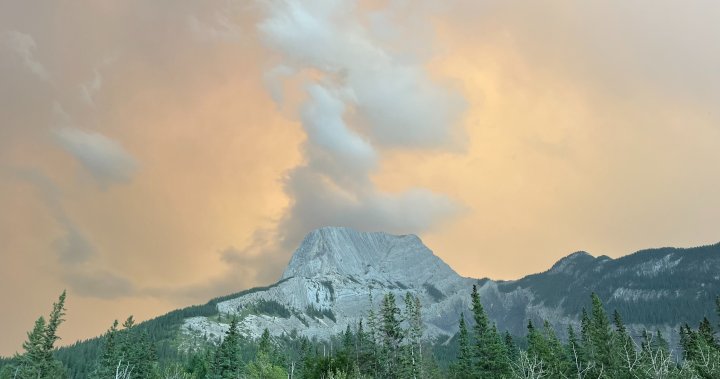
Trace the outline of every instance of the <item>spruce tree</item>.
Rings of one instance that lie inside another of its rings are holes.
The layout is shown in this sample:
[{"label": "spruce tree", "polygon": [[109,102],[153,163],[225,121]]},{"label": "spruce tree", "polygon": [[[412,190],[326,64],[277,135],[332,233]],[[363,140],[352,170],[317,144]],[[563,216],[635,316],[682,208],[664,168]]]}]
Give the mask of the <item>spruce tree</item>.
[{"label": "spruce tree", "polygon": [[570,324],[567,329],[568,337],[568,342],[566,346],[566,353],[570,361],[569,377],[580,377],[584,370],[588,367],[588,363],[583,344],[579,341],[574,328]]},{"label": "spruce tree", "polygon": [[592,304],[589,327],[589,343],[588,350],[589,358],[595,362],[595,367],[592,371],[594,376],[599,376],[606,377],[613,371],[612,348],[612,332],[607,314],[599,297],[594,293],[591,294]]},{"label": "spruce tree", "polygon": [[405,349],[407,357],[404,359],[407,363],[407,376],[413,378],[422,377],[422,370],[423,366],[422,357],[422,345],[421,340],[423,332],[423,324],[421,312],[421,304],[419,298],[413,295],[408,292],[405,297],[405,307],[404,318],[407,325],[407,330],[405,333],[407,345]]},{"label": "spruce tree", "polygon": [[512,362],[516,359],[518,358],[519,352],[518,348],[515,344],[511,335],[508,330],[507,332],[506,330],[504,337],[504,341],[508,356],[509,361]]},{"label": "spruce tree", "polygon": [[472,353],[470,344],[468,331],[466,325],[463,312],[461,313],[459,323],[459,331],[458,335],[459,347],[457,359],[457,370],[456,374],[458,379],[472,379]]},{"label": "spruce tree", "polygon": [[401,327],[400,310],[397,306],[395,297],[393,293],[387,293],[383,298],[381,310],[381,334],[383,343],[382,348],[382,361],[383,375],[386,377],[398,377],[398,363],[400,359],[399,353],[400,351],[399,347],[404,338],[404,334]]},{"label": "spruce tree", "polygon": [[98,379],[108,378],[115,375],[115,368],[120,358],[118,346],[118,321],[114,319],[114,322],[105,334],[99,361],[97,362],[95,370],[92,375],[92,378]]},{"label": "spruce tree", "polygon": [[214,378],[221,379],[232,379],[240,377],[242,370],[242,363],[240,355],[240,336],[238,328],[238,321],[234,316],[231,320],[229,328],[224,337],[215,354],[213,368]]},{"label": "spruce tree", "polygon": [[476,366],[473,370],[478,378],[496,378],[510,375],[510,365],[505,348],[504,344],[494,325],[491,327],[487,316],[482,305],[476,284],[473,288],[471,295],[471,300],[474,323],[474,328]]},{"label": "spruce tree", "polygon": [[715,339],[715,331],[707,317],[704,317],[700,324],[698,329],[699,337],[703,339],[705,343],[709,346],[717,346]]},{"label": "spruce tree", "polygon": [[380,329],[380,322],[374,308],[374,303],[372,293],[370,290],[368,295],[370,308],[368,314],[368,325],[369,329],[368,334],[370,345],[370,361],[372,365],[372,374],[374,377],[378,377],[380,367],[379,363],[380,357],[380,352],[378,348]]},{"label": "spruce tree", "polygon": [[612,339],[612,363],[614,370],[612,373],[613,377],[618,379],[633,378],[637,376],[637,362],[640,361],[641,353],[636,350],[634,342],[628,333],[621,316],[617,310],[614,310],[613,317],[614,331]]},{"label": "spruce tree", "polygon": [[37,319],[31,332],[28,332],[28,339],[23,344],[24,354],[18,358],[20,363],[17,378],[42,378],[46,377],[43,371],[43,363],[44,355],[43,351],[44,345],[44,336],[46,325],[45,319],[42,316]]},{"label": "spruce tree", "polygon": [[64,305],[67,292],[63,291],[59,297],[57,302],[53,303],[53,308],[47,322],[43,316],[37,319],[31,332],[28,333],[28,340],[23,343],[24,354],[15,358],[19,362],[19,366],[15,368],[17,379],[61,379],[66,377],[65,369],[60,361],[56,360],[53,354],[54,346],[55,342],[59,339],[57,332],[59,325],[64,321],[65,309]]}]

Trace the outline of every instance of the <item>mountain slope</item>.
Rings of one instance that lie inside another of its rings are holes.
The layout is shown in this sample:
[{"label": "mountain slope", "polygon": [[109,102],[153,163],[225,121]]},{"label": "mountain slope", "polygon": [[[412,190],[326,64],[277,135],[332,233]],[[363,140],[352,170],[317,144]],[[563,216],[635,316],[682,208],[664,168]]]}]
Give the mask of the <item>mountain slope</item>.
[{"label": "mountain slope", "polygon": [[[256,338],[267,327],[273,335],[297,333],[311,337],[326,338],[333,334],[344,331],[348,324],[354,325],[367,316],[371,295],[375,295],[375,306],[383,293],[392,292],[399,298],[409,292],[419,297],[423,304],[428,338],[453,335],[457,317],[448,318],[447,315],[457,315],[466,307],[469,290],[475,280],[461,277],[423,245],[419,238],[413,235],[395,236],[383,233],[362,233],[346,228],[322,228],[310,233],[295,252],[279,283],[271,288],[220,302],[216,305],[220,314],[240,317],[240,329]],[[187,319],[182,329],[190,335],[221,336],[227,326],[208,317],[196,317]]]},{"label": "mountain slope", "polygon": [[229,296],[215,304],[218,315],[186,318],[181,329],[186,341],[221,337],[227,327],[226,320],[232,316],[239,317],[242,331],[256,337],[266,328],[275,335],[298,333],[309,337],[326,338],[367,317],[372,292],[376,309],[382,294],[393,291],[399,298],[409,292],[419,297],[423,305],[427,339],[446,338],[455,333],[460,312],[469,310],[469,294],[473,284],[477,284],[487,312],[501,330],[506,329],[515,335],[524,335],[527,320],[548,320],[560,331],[577,322],[582,307],[586,306],[591,292],[597,292],[609,310],[618,309],[624,317],[631,331],[637,333],[644,328],[662,330],[667,336],[683,322],[693,323],[712,312],[714,295],[720,294],[720,244],[690,249],[670,248],[647,250],[617,259],[602,256],[597,258],[581,251],[559,260],[550,270],[513,281],[463,278],[436,256],[414,235],[395,236],[383,233],[365,233],[346,228],[328,227],[311,232],[295,252],[279,283],[268,288],[237,296]]}]

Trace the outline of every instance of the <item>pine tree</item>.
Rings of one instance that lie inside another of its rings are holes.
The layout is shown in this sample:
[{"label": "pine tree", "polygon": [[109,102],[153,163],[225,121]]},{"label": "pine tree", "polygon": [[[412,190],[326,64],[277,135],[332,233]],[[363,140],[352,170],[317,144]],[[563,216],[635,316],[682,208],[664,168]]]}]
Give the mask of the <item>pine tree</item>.
[{"label": "pine tree", "polygon": [[582,343],[578,339],[574,328],[570,324],[567,329],[568,337],[568,341],[566,349],[566,353],[570,361],[569,377],[574,377],[578,378],[582,376],[583,370],[587,370],[588,364],[587,357]]},{"label": "pine tree", "polygon": [[459,342],[459,349],[457,359],[458,364],[457,367],[457,379],[468,379],[472,378],[472,355],[468,332],[463,313],[461,313],[459,323],[459,332],[458,336]]},{"label": "pine tree", "polygon": [[118,321],[114,319],[114,322],[105,334],[101,351],[100,358],[92,375],[93,379],[102,379],[114,376],[116,366],[119,360],[118,337]]},{"label": "pine tree", "polygon": [[54,344],[59,338],[57,334],[57,330],[59,326],[64,320],[65,310],[64,305],[67,292],[63,291],[57,302],[53,304],[53,308],[47,322],[44,317],[38,318],[34,325],[32,331],[28,333],[28,340],[23,343],[24,354],[15,358],[19,361],[19,365],[16,369],[16,375],[18,379],[22,379],[26,378],[31,379],[60,379],[66,377],[65,369],[60,361],[53,356]]},{"label": "pine tree", "polygon": [[401,327],[400,310],[397,306],[395,297],[393,293],[387,293],[383,298],[381,310],[381,333],[383,345],[382,346],[382,361],[383,375],[386,377],[395,377],[399,374],[397,364],[400,359],[399,353],[400,351],[400,345],[404,338],[404,334]]},{"label": "pine tree", "polygon": [[405,347],[406,357],[405,356],[406,366],[406,376],[410,378],[423,377],[422,370],[423,366],[422,357],[422,347],[421,340],[423,332],[423,325],[421,311],[421,304],[419,298],[412,295],[408,292],[405,297],[405,306],[404,319],[407,324],[407,330],[405,333],[407,343]]},{"label": "pine tree", "polygon": [[46,325],[45,319],[42,316],[37,319],[31,332],[28,333],[28,340],[22,344],[25,353],[19,358],[20,364],[18,372],[18,378],[44,378],[43,366],[44,352],[43,354],[44,342],[44,336]]},{"label": "pine tree", "polygon": [[511,362],[515,360],[518,356],[519,355],[519,351],[513,340],[512,336],[511,335],[508,331],[506,331],[504,337],[504,341],[508,356],[508,358]]},{"label": "pine tree", "polygon": [[613,317],[613,323],[615,328],[612,339],[612,363],[614,370],[612,373],[613,377],[618,379],[633,378],[637,376],[637,364],[640,360],[640,353],[636,351],[634,342],[628,333],[621,316],[617,310],[614,310]]},{"label": "pine tree", "polygon": [[240,336],[238,328],[238,323],[237,319],[233,317],[230,322],[230,326],[215,354],[213,368],[214,378],[221,379],[232,379],[240,377],[242,370],[242,363],[240,355]]},{"label": "pine tree", "polygon": [[135,326],[135,320],[131,314],[122,324],[123,329],[116,332],[116,347],[112,357],[114,361],[110,366],[110,370],[114,373],[117,367],[127,367],[132,372],[132,376],[141,378],[150,377],[156,374],[157,366],[157,352],[146,331],[137,330]]},{"label": "pine tree", "polygon": [[48,374],[54,376],[61,375],[62,367],[57,365],[60,363],[53,358],[52,353],[55,344],[60,338],[57,334],[58,326],[64,321],[63,317],[66,310],[64,306],[66,297],[66,291],[63,291],[59,297],[57,302],[53,303],[53,310],[51,311],[45,331],[44,345],[42,350],[44,355],[43,360],[46,365],[45,369]]},{"label": "pine tree", "polygon": [[379,368],[380,353],[378,348],[380,328],[378,317],[374,309],[374,303],[372,293],[370,290],[368,295],[370,308],[368,314],[368,325],[369,329],[368,334],[370,345],[370,361],[372,365],[372,375],[376,378],[379,374]]},{"label": "pine tree", "polygon": [[[716,302],[716,312],[719,320],[720,320],[720,296],[717,296],[716,299],[715,304]],[[719,321],[718,326],[720,329],[720,321]]]},{"label": "pine tree", "polygon": [[[266,327],[262,334],[258,343],[258,351],[265,354],[270,355],[271,353],[272,344],[269,331]],[[237,321],[235,321],[236,323],[236,327],[237,325]]]},{"label": "pine tree", "polygon": [[709,346],[718,346],[715,340],[715,331],[707,317],[704,317],[700,324],[698,329],[699,337],[703,339],[705,343]]},{"label": "pine tree", "polygon": [[614,370],[612,359],[612,332],[607,314],[599,297],[594,293],[591,294],[592,304],[589,327],[589,341],[588,350],[589,358],[596,363],[595,367],[592,371],[594,376],[601,376],[605,377]]},{"label": "pine tree", "polygon": [[490,327],[488,318],[482,305],[476,285],[473,285],[473,289],[471,295],[471,301],[473,314],[473,318],[475,323],[474,328],[476,367],[473,369],[478,378],[496,378],[510,375],[510,365],[505,348],[504,344],[494,325]]}]

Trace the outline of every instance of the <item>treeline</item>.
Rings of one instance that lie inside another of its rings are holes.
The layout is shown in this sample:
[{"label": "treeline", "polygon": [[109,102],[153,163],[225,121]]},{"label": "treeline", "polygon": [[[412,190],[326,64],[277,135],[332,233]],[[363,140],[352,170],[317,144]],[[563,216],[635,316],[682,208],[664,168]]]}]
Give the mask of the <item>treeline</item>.
[{"label": "treeline", "polygon": [[[609,317],[597,295],[592,294],[589,310],[583,309],[576,326],[567,325],[567,340],[562,340],[547,321],[540,326],[528,321],[526,336],[514,339],[508,332],[500,332],[484,311],[477,288],[473,285],[469,314],[460,316],[458,333],[448,345],[431,344],[423,338],[422,306],[418,298],[409,293],[399,300],[391,293],[383,295],[379,308],[370,308],[365,318],[325,341],[311,340],[294,332],[290,336],[272,337],[266,329],[258,339],[247,338],[239,329],[239,321],[233,317],[222,341],[218,343],[207,342],[181,352],[166,339],[158,341],[130,317],[121,325],[115,321],[102,338],[84,345],[84,350],[76,349],[73,357],[59,353],[53,344],[58,340],[57,331],[65,313],[65,292],[56,302],[47,320],[39,318],[23,346],[24,353],[0,362],[0,379],[123,378],[153,379],[318,378],[324,379],[367,378],[429,379],[440,378],[474,379],[495,378],[617,378],[621,379],[680,378],[720,378],[720,341],[711,322],[705,317],[696,329],[684,324],[679,331],[680,351],[673,352],[666,339],[659,331],[643,331],[640,336],[631,335],[617,310]],[[720,317],[720,296],[715,302]],[[448,350],[453,357],[447,360]]]}]

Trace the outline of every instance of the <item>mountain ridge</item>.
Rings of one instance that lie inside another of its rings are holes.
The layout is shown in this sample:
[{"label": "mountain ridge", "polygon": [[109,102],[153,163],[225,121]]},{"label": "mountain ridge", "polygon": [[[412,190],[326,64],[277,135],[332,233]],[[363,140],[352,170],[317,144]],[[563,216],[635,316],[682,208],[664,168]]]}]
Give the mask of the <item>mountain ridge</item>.
[{"label": "mountain ridge", "polygon": [[[420,298],[427,326],[425,337],[429,339],[448,338],[456,332],[459,314],[470,309],[469,294],[473,284],[478,285],[481,298],[490,318],[496,322],[499,329],[509,330],[513,335],[523,335],[528,318],[538,323],[547,320],[562,332],[568,324],[575,325],[582,307],[586,306],[591,292],[597,293],[606,304],[607,310],[617,309],[624,315],[630,331],[639,334],[643,328],[661,329],[667,336],[683,322],[695,322],[698,312],[708,314],[715,294],[720,293],[719,279],[707,271],[699,275],[695,272],[702,268],[712,267],[720,272],[720,243],[693,248],[665,248],[647,249],[615,259],[605,256],[595,257],[584,251],[576,252],[560,259],[544,272],[528,275],[516,280],[503,281],[462,277],[438,257],[415,235],[396,235],[380,232],[360,232],[349,228],[326,227],[310,232],[296,250],[279,282],[268,289],[218,302],[217,310],[220,315],[239,317],[242,331],[255,338],[266,328],[274,335],[298,333],[313,338],[327,338],[364,319],[370,307],[378,308],[379,295],[390,291],[398,297],[408,292]],[[214,339],[222,335],[222,324],[206,317],[186,319],[181,330],[188,335],[211,334]],[[661,307],[669,305],[672,310],[665,316],[655,316],[652,311]],[[376,295],[371,305],[371,293]]]}]

